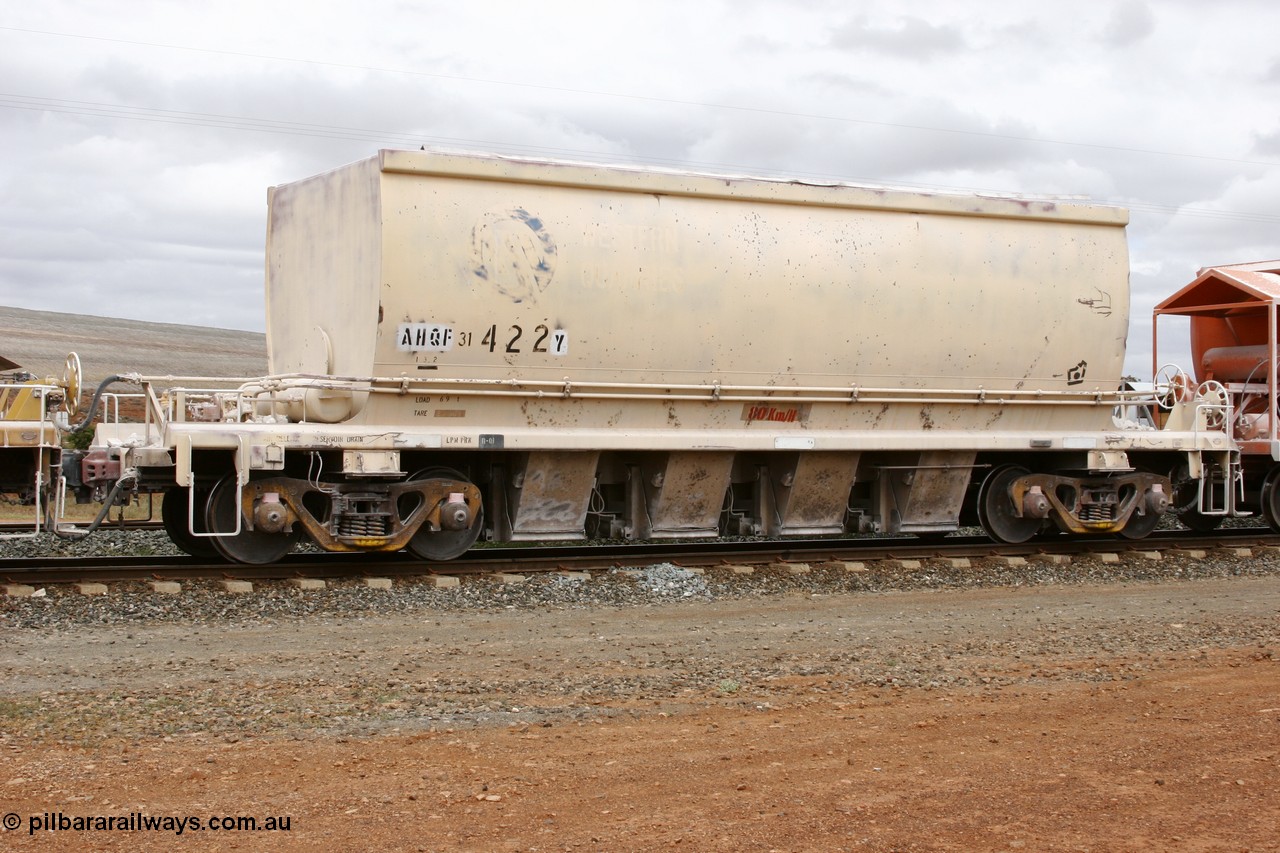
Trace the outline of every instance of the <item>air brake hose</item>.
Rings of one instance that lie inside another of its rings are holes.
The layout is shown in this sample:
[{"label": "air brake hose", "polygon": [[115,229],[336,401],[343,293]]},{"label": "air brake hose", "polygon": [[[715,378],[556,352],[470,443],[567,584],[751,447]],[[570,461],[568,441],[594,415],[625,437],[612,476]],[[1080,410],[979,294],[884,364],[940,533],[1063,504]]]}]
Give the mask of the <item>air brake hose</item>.
[{"label": "air brake hose", "polygon": [[117,382],[126,382],[134,384],[140,384],[138,374],[125,374],[123,375],[113,375],[105,379],[100,383],[95,392],[89,408],[83,420],[72,426],[68,427],[68,432],[76,432],[81,430],[91,423],[96,413],[105,390],[109,386]]},{"label": "air brake hose", "polygon": [[136,484],[136,472],[122,477],[115,482],[111,491],[104,500],[101,508],[96,517],[87,528],[62,529],[55,525],[51,525],[52,532],[59,537],[65,539],[81,539],[87,537],[99,528],[107,517],[118,496],[127,487],[131,487]]}]

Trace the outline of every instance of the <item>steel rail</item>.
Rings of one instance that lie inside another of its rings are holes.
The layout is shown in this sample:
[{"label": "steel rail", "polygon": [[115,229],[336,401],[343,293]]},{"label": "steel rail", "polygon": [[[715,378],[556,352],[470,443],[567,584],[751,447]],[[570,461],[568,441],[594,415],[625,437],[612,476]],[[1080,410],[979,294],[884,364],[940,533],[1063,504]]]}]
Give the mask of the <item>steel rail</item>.
[{"label": "steel rail", "polygon": [[327,553],[293,554],[266,566],[241,565],[182,556],[134,556],[0,559],[0,577],[5,583],[30,585],[87,582],[211,579],[282,580],[297,578],[328,579],[551,572],[559,570],[590,571],[642,567],[665,561],[682,567],[710,569],[732,565],[813,564],[856,561],[1016,557],[1029,558],[1113,553],[1122,557],[1140,552],[1245,547],[1280,547],[1280,536],[1260,527],[1235,529],[1205,534],[1192,531],[1172,531],[1137,540],[1108,537],[1085,538],[1058,536],[1040,538],[1018,545],[999,544],[983,537],[952,537],[931,542],[913,538],[769,540],[633,544],[593,544],[475,548],[455,560],[444,562],[423,561],[406,553],[356,555]]},{"label": "steel rail", "polygon": [[[99,528],[100,532],[109,532],[158,531],[164,529],[162,520],[157,519],[130,519],[123,526],[115,521],[108,522]],[[14,521],[0,521],[0,534],[19,532],[32,529],[32,522]],[[42,532],[48,529],[42,525]],[[65,518],[59,521],[69,521]],[[75,521],[70,521],[72,523],[82,523]]]}]

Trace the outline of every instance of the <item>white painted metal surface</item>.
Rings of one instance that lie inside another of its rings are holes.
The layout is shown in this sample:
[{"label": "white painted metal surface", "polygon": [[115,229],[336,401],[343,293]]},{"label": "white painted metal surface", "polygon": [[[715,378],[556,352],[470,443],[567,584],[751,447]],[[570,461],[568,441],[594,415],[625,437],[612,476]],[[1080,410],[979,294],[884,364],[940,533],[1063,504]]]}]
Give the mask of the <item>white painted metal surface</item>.
[{"label": "white painted metal surface", "polygon": [[421,152],[385,151],[372,158],[272,191],[267,264],[268,341],[271,372],[399,379],[404,394],[351,394],[348,387],[292,393],[291,418],[479,432],[541,426],[609,430],[715,429],[770,433],[810,430],[1099,429],[1110,427],[1111,392],[1119,386],[1128,316],[1125,211],[1080,203],[943,195]]},{"label": "white painted metal surface", "polygon": [[267,563],[292,547],[277,528],[293,526],[332,550],[409,548],[428,560],[457,556],[481,530],[498,540],[875,532],[947,533],[971,510],[996,539],[1022,542],[1050,522],[1075,532],[1149,533],[1176,492],[1168,472],[1232,471],[1232,445],[1202,400],[1181,400],[1170,417],[1181,428],[1156,430],[1129,416],[1151,396],[1120,390],[1129,305],[1124,210],[1080,203],[947,195],[437,153],[382,151],[375,157],[271,191],[267,254],[267,334],[271,375],[246,382],[232,395],[147,389],[149,423],[99,426],[96,445],[119,448],[125,466],[162,447],[171,467],[138,461],[155,487],[189,489],[188,506],[205,501],[208,535],[195,529],[195,509],[176,538],[212,536],[230,559]]}]

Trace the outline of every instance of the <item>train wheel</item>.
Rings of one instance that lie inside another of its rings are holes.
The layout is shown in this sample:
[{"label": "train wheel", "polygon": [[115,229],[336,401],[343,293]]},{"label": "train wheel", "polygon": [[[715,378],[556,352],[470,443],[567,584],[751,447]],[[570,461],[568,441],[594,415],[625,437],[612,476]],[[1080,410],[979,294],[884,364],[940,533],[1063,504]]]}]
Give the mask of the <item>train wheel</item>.
[{"label": "train wheel", "polygon": [[1182,525],[1191,530],[1202,533],[1209,533],[1216,529],[1222,522],[1224,517],[1204,515],[1195,509],[1189,509],[1178,513],[1177,517]]},{"label": "train wheel", "polygon": [[991,538],[1003,543],[1016,544],[1028,541],[1038,532],[1043,524],[1043,519],[1019,517],[1016,513],[1016,508],[1010,495],[1010,487],[1015,480],[1030,473],[1027,469],[1016,465],[1006,465],[994,469],[981,484],[978,496],[978,514],[981,525]]},{"label": "train wheel", "polygon": [[1280,533],[1280,465],[1272,468],[1266,477],[1261,489],[1260,498],[1261,512],[1271,530]]},{"label": "train wheel", "polygon": [[1182,525],[1191,530],[1202,533],[1212,532],[1222,523],[1223,516],[1204,515],[1199,510],[1199,482],[1191,477],[1186,462],[1177,465],[1169,472],[1172,488],[1172,510]]},{"label": "train wheel", "polygon": [[212,539],[193,536],[191,526],[198,533],[207,532],[204,507],[206,506],[209,493],[205,490],[197,490],[195,494],[198,508],[189,520],[188,508],[190,500],[190,492],[187,487],[175,486],[164,492],[161,508],[161,520],[167,533],[174,545],[188,555],[204,559],[222,559],[222,554],[215,546]]},{"label": "train wheel", "polygon": [[455,531],[430,531],[420,529],[410,541],[407,547],[413,554],[421,559],[431,561],[447,561],[457,558],[471,548],[477,540],[483,525],[483,508],[477,514],[472,526],[468,529]]},{"label": "train wheel", "polygon": [[1144,538],[1154,530],[1160,521],[1160,515],[1151,510],[1140,516],[1135,508],[1124,527],[1119,532],[1120,536],[1127,539],[1135,540]]},{"label": "train wheel", "polygon": [[[291,533],[266,533],[247,529],[241,522],[239,533],[214,537],[209,540],[222,555],[233,562],[255,565],[265,565],[276,561],[292,551],[303,535],[300,528]],[[240,511],[236,501],[237,491],[236,476],[232,474],[224,478],[212,489],[206,508],[206,526],[210,532],[227,533],[236,530]]]},{"label": "train wheel", "polygon": [[[421,559],[431,561],[447,561],[457,558],[470,549],[478,539],[484,523],[483,506],[477,508],[471,527],[461,530],[431,530],[420,528],[407,545],[408,550]],[[451,469],[438,468],[421,471],[410,477],[410,482],[429,479],[448,479],[467,482],[466,478],[461,473]]]}]

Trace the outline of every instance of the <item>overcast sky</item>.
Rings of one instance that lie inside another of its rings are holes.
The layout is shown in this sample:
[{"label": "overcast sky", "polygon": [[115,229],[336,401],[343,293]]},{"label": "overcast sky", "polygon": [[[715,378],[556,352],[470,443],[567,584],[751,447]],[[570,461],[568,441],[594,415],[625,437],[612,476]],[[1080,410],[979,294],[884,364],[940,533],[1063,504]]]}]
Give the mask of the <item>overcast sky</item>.
[{"label": "overcast sky", "polygon": [[1272,0],[1037,0],[892,0],[732,0],[388,2],[350,0],[175,2],[7,2],[0,18],[0,305],[251,330],[263,329],[262,274],[266,189],[371,155],[377,148],[427,146],[950,190],[1079,196],[1128,207],[1133,294],[1129,371],[1150,376],[1150,308],[1206,265],[1280,258],[1280,5]]}]

